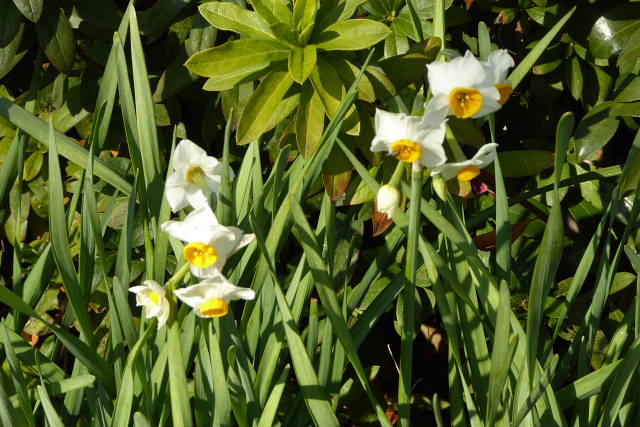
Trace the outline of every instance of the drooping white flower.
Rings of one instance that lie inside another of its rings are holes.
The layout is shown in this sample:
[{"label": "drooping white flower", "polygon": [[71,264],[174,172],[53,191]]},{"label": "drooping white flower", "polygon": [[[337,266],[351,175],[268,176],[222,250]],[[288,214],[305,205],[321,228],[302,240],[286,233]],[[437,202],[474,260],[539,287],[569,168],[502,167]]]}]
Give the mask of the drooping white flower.
[{"label": "drooping white flower", "polygon": [[476,118],[490,113],[499,109],[500,94],[494,83],[494,77],[487,65],[479,61],[471,52],[467,51],[464,56],[455,58],[448,62],[435,62],[427,65],[428,71],[428,80],[433,97],[427,107],[423,120],[428,124],[440,123],[446,116],[451,115],[461,118]]},{"label": "drooping white flower", "polygon": [[428,126],[419,118],[400,113],[393,113],[377,109],[375,119],[375,127],[376,133],[370,148],[372,152],[386,151],[401,161],[412,163],[416,162],[425,167],[432,168],[442,164],[446,161],[446,155],[442,145],[446,128],[446,120]]},{"label": "drooping white flower", "polygon": [[473,158],[465,161],[452,163],[447,163],[436,168],[430,173],[433,175],[440,174],[444,180],[449,180],[457,176],[458,180],[462,182],[467,182],[479,175],[481,169],[487,166],[494,161],[496,154],[496,147],[499,145],[495,143],[490,143],[482,146],[474,156]]},{"label": "drooping white flower", "polygon": [[211,278],[204,280],[198,284],[194,285],[174,291],[175,295],[182,301],[193,308],[197,316],[206,318],[209,317],[220,317],[226,315],[229,310],[229,302],[232,300],[244,299],[249,301],[255,297],[255,293],[252,289],[234,286],[221,273],[217,272]]},{"label": "drooping white flower", "polygon": [[513,88],[509,80],[507,80],[508,69],[514,66],[515,64],[513,59],[506,50],[502,49],[493,52],[488,56],[487,61],[482,63],[487,67],[489,73],[493,78],[492,82],[499,92],[500,96],[498,103],[503,106],[513,92]]},{"label": "drooping white flower", "polygon": [[398,208],[400,201],[400,194],[398,190],[395,186],[387,184],[380,187],[377,194],[376,201],[378,211],[385,214],[390,218],[391,218]]},{"label": "drooping white flower", "polygon": [[183,139],[176,147],[173,157],[174,172],[168,177],[165,187],[165,194],[173,213],[190,205],[195,208],[208,204],[209,194],[218,192],[224,165],[215,158],[206,154],[205,150],[189,140]]},{"label": "drooping white flower", "polygon": [[167,221],[161,225],[162,230],[170,235],[187,243],[184,248],[183,255],[190,264],[190,269],[193,275],[202,278],[212,277],[216,274],[217,270],[221,270],[228,257],[241,248],[249,244],[253,239],[243,237],[243,232],[239,228],[220,225],[210,207],[205,205],[188,214],[183,221]]},{"label": "drooping white flower", "polygon": [[129,291],[136,293],[136,302],[137,306],[144,306],[146,310],[146,318],[148,319],[154,317],[158,318],[158,329],[165,325],[169,315],[170,310],[170,306],[165,294],[165,289],[155,281],[151,280],[145,280],[142,285],[129,288]]}]

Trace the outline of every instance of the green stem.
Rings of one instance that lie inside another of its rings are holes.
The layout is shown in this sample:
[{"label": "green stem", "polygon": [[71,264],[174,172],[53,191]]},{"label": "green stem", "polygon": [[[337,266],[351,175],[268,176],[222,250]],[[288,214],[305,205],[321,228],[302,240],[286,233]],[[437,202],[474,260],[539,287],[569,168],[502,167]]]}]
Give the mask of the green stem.
[{"label": "green stem", "polygon": [[403,319],[401,336],[400,374],[398,396],[398,405],[400,420],[399,426],[410,426],[410,408],[412,377],[412,361],[415,315],[415,294],[418,263],[417,256],[418,243],[420,232],[420,209],[422,178],[422,169],[416,162],[412,169],[411,193],[409,213],[409,227],[407,241],[406,266],[405,270],[406,280],[402,295],[403,301]]},{"label": "green stem", "polygon": [[396,167],[392,176],[388,184],[394,186],[398,186],[406,169],[406,162],[398,161]]},{"label": "green stem", "polygon": [[182,282],[182,281],[189,270],[190,263],[185,262],[174,274],[166,283],[166,289],[172,291],[176,289],[178,284]]}]

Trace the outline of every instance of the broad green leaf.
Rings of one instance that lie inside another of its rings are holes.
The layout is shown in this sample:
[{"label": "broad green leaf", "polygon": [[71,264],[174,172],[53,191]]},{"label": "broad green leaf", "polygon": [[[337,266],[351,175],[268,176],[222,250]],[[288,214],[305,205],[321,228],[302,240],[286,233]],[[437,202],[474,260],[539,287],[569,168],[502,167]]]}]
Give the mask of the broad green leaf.
[{"label": "broad green leaf", "polygon": [[581,68],[580,61],[577,56],[573,56],[569,62],[565,64],[565,77],[569,84],[568,85],[570,92],[574,99],[579,100],[581,99],[583,91],[583,74]]},{"label": "broad green leaf", "polygon": [[386,73],[394,84],[396,88],[401,88],[415,82],[422,82],[427,64],[434,61],[441,48],[441,41],[433,37],[411,46],[406,53],[388,58],[380,61],[380,66]]},{"label": "broad green leaf", "polygon": [[301,84],[307,79],[313,70],[316,64],[317,56],[316,45],[309,45],[303,48],[293,46],[289,52],[288,61],[288,66],[289,72],[294,81]]},{"label": "broad green leaf", "polygon": [[230,2],[208,2],[199,6],[199,10],[203,17],[213,25],[219,29],[231,31],[238,33],[247,38],[273,40],[274,37],[269,28],[269,24],[257,13],[238,6],[234,3]]},{"label": "broad green leaf", "polygon": [[319,96],[308,81],[302,87],[299,107],[296,114],[296,138],[299,152],[305,159],[310,158],[317,149],[324,129],[324,119],[325,113]]},{"label": "broad green leaf", "polygon": [[339,22],[328,27],[321,33],[316,36],[313,41],[317,45],[318,49],[327,51],[336,50],[356,50],[365,49],[377,43],[382,40],[390,34],[388,27],[381,23],[372,20],[364,19],[352,19]]},{"label": "broad green leaf", "polygon": [[[322,103],[326,113],[331,119],[335,116],[345,96],[345,87],[340,77],[333,67],[327,62],[319,58],[317,64],[310,77],[310,80]],[[346,118],[342,126],[343,130],[350,134],[357,134],[359,131],[359,120],[356,109],[352,106],[349,110]]]},{"label": "broad green leaf", "polygon": [[548,151],[538,150],[518,150],[516,151],[503,151],[498,153],[503,174],[505,178],[523,177],[536,175],[542,171],[552,166],[554,161],[554,153]]},{"label": "broad green leaf", "polygon": [[618,60],[618,65],[626,62],[634,61],[634,62],[640,59],[640,28],[637,28],[624,45],[621,51]]},{"label": "broad green leaf", "polygon": [[217,34],[217,29],[213,26],[208,24],[206,20],[200,15],[196,15],[193,20],[189,36],[185,41],[185,49],[188,56],[190,56],[202,50],[214,47]]},{"label": "broad green leaf", "polygon": [[238,144],[246,144],[251,142],[270,129],[271,119],[275,115],[277,108],[283,101],[287,92],[293,84],[293,80],[288,72],[284,71],[273,71],[262,81],[249,100],[242,113],[238,126],[238,130],[236,134],[236,139]]},{"label": "broad green leaf", "polygon": [[294,29],[293,15],[288,5],[292,3],[288,0],[250,0],[250,2],[256,12],[271,25],[281,22],[289,27],[289,28]]},{"label": "broad green leaf", "polygon": [[[300,32],[306,29],[310,26],[313,28],[314,23],[318,8],[318,2],[315,0],[296,0],[294,4],[293,13],[293,18],[296,29]],[[306,30],[309,35],[312,30]],[[302,42],[306,44],[307,39]]]},{"label": "broad green leaf", "polygon": [[188,6],[194,1],[190,0],[158,0],[150,7],[138,13],[138,19],[140,22],[140,28],[147,37],[149,41],[154,41],[165,32],[174,19]]},{"label": "broad green leaf", "polygon": [[592,28],[588,38],[589,42],[589,49],[595,58],[601,58],[605,59],[619,52],[632,35],[640,26],[640,4],[632,3],[625,3],[619,6],[609,10],[597,19]]},{"label": "broad green leaf", "polygon": [[462,119],[452,116],[447,122],[447,124],[453,133],[456,139],[459,143],[479,147],[485,144],[486,140],[485,136],[481,129],[477,126],[473,120],[467,119]]},{"label": "broad green leaf", "polygon": [[616,81],[613,97],[617,102],[632,102],[640,100],[640,76],[629,73],[621,74]]},{"label": "broad green leaf", "polygon": [[18,32],[22,23],[22,19],[19,10],[14,5],[11,0],[0,0],[0,48],[4,47],[13,40],[15,36]]},{"label": "broad green leaf", "polygon": [[69,73],[73,67],[75,51],[75,42],[71,25],[63,10],[57,6],[57,2],[45,2],[45,12],[36,24],[36,30],[40,43],[44,50],[46,56],[57,69],[64,73]]},{"label": "broad green leaf", "polygon": [[[346,85],[350,85],[355,80],[355,76],[359,73],[360,69],[355,65],[343,58],[334,55],[323,58],[323,60],[330,64],[338,74],[340,78]],[[358,86],[358,98],[366,102],[372,103],[376,102],[376,97],[374,88],[369,78],[364,74]]]},{"label": "broad green leaf", "polygon": [[220,46],[199,52],[191,57],[185,64],[189,70],[197,74],[207,77],[223,79],[240,79],[265,68],[272,62],[287,59],[289,48],[280,42],[274,41],[251,39],[232,40]]},{"label": "broad green leaf", "polygon": [[36,177],[39,173],[43,163],[44,158],[42,152],[36,151],[29,155],[25,161],[24,166],[23,179],[26,181],[30,181]]},{"label": "broad green leaf", "polygon": [[43,10],[43,0],[13,0],[15,5],[24,16],[28,19],[33,22],[37,22],[40,18]]},{"label": "broad green leaf", "polygon": [[202,88],[207,91],[225,91],[236,87],[244,83],[251,82],[261,78],[274,69],[276,65],[272,63],[267,63],[265,64],[257,64],[257,69],[248,69],[235,74],[231,73],[221,77],[211,77],[206,80]]},{"label": "broad green leaf", "polygon": [[281,22],[277,22],[269,26],[270,30],[276,37],[280,41],[290,46],[295,47],[300,47],[304,44],[300,40],[300,35],[292,28],[288,25]]},{"label": "broad green leaf", "polygon": [[606,145],[616,132],[619,122],[615,117],[610,117],[610,113],[612,105],[611,103],[603,103],[592,109],[586,114],[577,126],[574,136],[575,149],[577,162],[580,163],[590,158]]}]

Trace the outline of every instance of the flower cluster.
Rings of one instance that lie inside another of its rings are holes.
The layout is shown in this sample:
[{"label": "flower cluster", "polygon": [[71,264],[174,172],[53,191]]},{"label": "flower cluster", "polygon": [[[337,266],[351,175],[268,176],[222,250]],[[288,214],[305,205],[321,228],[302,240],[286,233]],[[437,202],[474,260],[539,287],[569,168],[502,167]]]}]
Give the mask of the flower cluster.
[{"label": "flower cluster", "polygon": [[[209,205],[210,196],[219,192],[222,169],[222,164],[215,158],[207,155],[205,151],[192,142],[185,139],[177,145],[173,158],[174,172],[168,177],[165,189],[165,195],[174,213],[190,205],[193,209],[182,221],[167,221],[161,225],[161,229],[171,236],[185,242],[183,254],[193,276],[203,279],[200,283],[173,291],[182,302],[192,307],[198,316],[206,318],[223,316],[229,312],[229,301],[240,299],[252,299],[256,296],[253,290],[233,285],[221,272],[226,260],[237,251],[250,243],[253,239],[253,235],[246,235],[238,228],[221,225]],[[153,280],[147,280],[140,286],[131,287],[130,291],[136,293],[137,305],[146,307],[146,318],[157,317],[159,329],[165,324],[169,316],[170,306],[163,287]]]},{"label": "flower cluster", "polygon": [[[512,86],[506,78],[508,69],[514,66],[514,61],[506,50],[499,50],[490,54],[486,62],[479,61],[471,52],[467,51],[464,56],[449,61],[429,64],[427,76],[432,96],[422,117],[417,117],[377,110],[375,118],[375,126],[376,134],[371,144],[371,151],[377,152],[384,151],[401,161],[413,164],[416,169],[429,168],[431,175],[441,175],[445,181],[456,177],[461,182],[469,182],[480,174],[480,170],[495,160],[497,143],[484,144],[470,160],[451,163],[446,163],[447,159],[443,144],[448,116],[454,116],[460,118],[476,118],[495,112],[506,102],[513,91]],[[381,188],[377,200],[380,211],[392,215],[395,211],[400,197],[392,183]]]}]

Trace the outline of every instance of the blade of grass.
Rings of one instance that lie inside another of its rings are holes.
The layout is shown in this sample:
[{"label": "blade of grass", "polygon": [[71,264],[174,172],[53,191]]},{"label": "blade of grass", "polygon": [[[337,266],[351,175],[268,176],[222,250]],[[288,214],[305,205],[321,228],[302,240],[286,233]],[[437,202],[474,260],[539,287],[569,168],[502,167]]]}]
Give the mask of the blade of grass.
[{"label": "blade of grass", "polygon": [[258,423],[258,427],[270,427],[275,425],[275,416],[286,385],[290,369],[290,365],[286,365],[281,374],[278,378],[264,407]]},{"label": "blade of grass", "polygon": [[33,414],[33,409],[27,391],[27,385],[19,362],[8,334],[6,322],[4,319],[2,322],[2,339],[9,366],[9,368],[14,385],[18,398],[19,406],[24,418],[29,426],[35,426],[36,424]]}]

